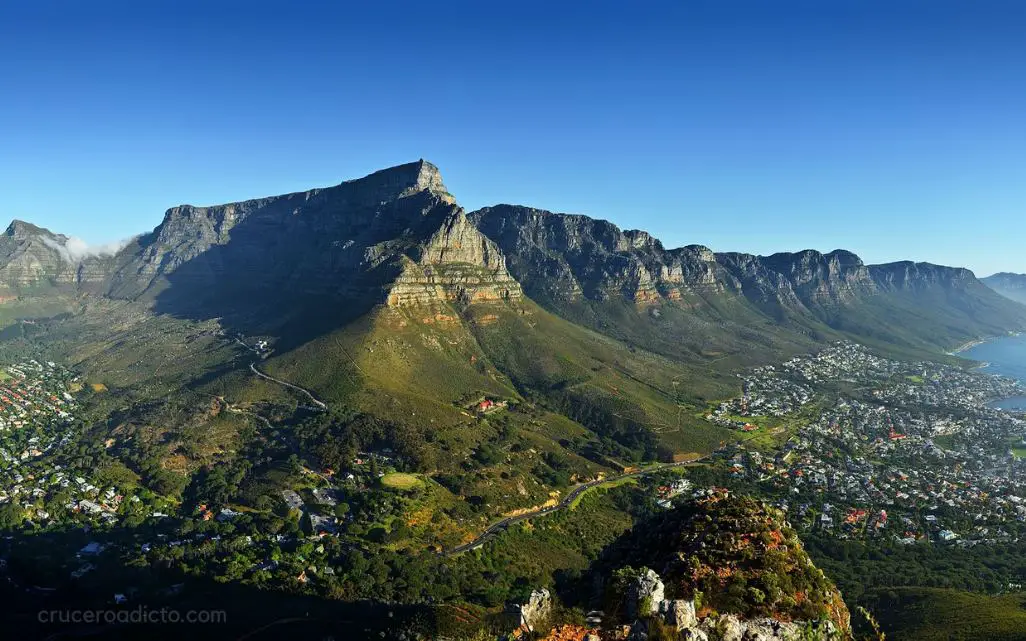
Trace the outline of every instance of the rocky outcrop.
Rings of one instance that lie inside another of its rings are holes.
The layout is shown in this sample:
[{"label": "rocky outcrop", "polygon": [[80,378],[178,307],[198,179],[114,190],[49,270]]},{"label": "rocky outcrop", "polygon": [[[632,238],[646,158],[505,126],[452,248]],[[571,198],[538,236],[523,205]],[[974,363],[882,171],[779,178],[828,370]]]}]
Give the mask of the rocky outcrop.
[{"label": "rocky outcrop", "polygon": [[[634,569],[629,566],[615,573],[607,595],[611,600],[610,605],[620,603],[613,611],[612,625],[601,632],[602,638],[620,640],[646,640],[654,626],[663,630],[670,629],[682,639],[714,641],[795,641],[805,639],[845,638],[844,634],[831,637],[839,628],[826,618],[816,622],[794,621],[785,613],[785,620],[764,616],[744,616],[738,613],[718,613],[705,609],[705,616],[700,616],[694,600],[683,598],[667,598],[668,585],[659,574],[648,568]],[[811,636],[801,636],[810,630],[814,631]],[[724,572],[732,572],[731,568],[723,567]]]},{"label": "rocky outcrop", "polygon": [[664,596],[665,586],[657,573],[650,569],[646,569],[629,585],[625,601],[627,617],[631,619],[649,616],[659,613]]},{"label": "rocky outcrop", "polygon": [[522,295],[520,285],[507,271],[504,257],[495,244],[470,223],[462,209],[456,209],[431,236],[413,252],[414,257],[404,262],[402,272],[388,290],[387,303],[391,306],[427,305],[440,300],[462,305],[484,302],[499,302],[519,299]]},{"label": "rocky outcrop", "polygon": [[[850,632],[849,615],[838,590],[810,559],[798,537],[780,511],[756,499],[722,491],[700,499],[689,501],[640,524],[608,548],[592,570],[594,580],[605,585],[605,608],[610,622],[651,624],[653,620],[679,631],[696,628],[711,639],[782,638],[814,621],[832,625],[844,639]],[[663,596],[655,603],[644,600],[655,595]],[[736,590],[738,584],[746,586],[745,591]]]},{"label": "rocky outcrop", "polygon": [[701,245],[666,251],[660,242],[646,232],[635,230],[622,231],[612,223],[577,215],[555,214],[546,211],[511,205],[499,205],[472,212],[469,218],[507,254],[512,274],[523,284],[529,295],[544,301],[559,301],[583,298],[598,300],[620,297],[641,304],[667,299],[678,300],[699,293],[716,294],[732,289],[736,286],[716,265],[712,252]]},{"label": "rocky outcrop", "polygon": [[696,612],[695,602],[691,600],[676,599],[678,600],[663,600],[658,603],[658,614],[665,620],[666,624],[679,631],[696,626],[698,622]]},{"label": "rocky outcrop", "polygon": [[507,613],[512,620],[514,629],[520,630],[533,631],[537,629],[538,625],[546,621],[552,613],[552,600],[550,592],[543,588],[532,592],[529,598],[525,603],[509,604],[507,608]]}]

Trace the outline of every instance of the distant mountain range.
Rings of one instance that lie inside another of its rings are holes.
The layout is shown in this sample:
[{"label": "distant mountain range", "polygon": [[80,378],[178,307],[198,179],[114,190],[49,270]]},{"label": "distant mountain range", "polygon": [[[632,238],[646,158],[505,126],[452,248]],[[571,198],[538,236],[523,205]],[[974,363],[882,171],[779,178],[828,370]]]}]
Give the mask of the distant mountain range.
[{"label": "distant mountain range", "polygon": [[997,292],[1013,300],[1026,304],[1026,274],[1019,274],[1003,272],[982,279],[983,282]]},{"label": "distant mountain range", "polygon": [[[211,207],[178,206],[168,210],[160,226],[113,254],[79,256],[67,250],[69,238],[17,220],[0,236],[0,300],[31,300],[53,293],[94,295],[149,303],[155,311],[196,318],[219,317],[268,330],[282,317],[282,303],[290,300],[289,316],[303,312],[294,305],[308,300],[318,309],[340,303],[353,318],[380,304],[390,307],[466,305],[518,301],[524,294],[560,316],[626,342],[672,357],[700,358],[703,354],[742,355],[779,340],[797,345],[846,335],[881,344],[928,349],[947,347],[968,339],[1026,327],[1026,310],[995,294],[966,269],[908,262],[867,266],[850,251],[781,253],[770,256],[714,252],[697,244],[671,250],[644,231],[623,231],[606,221],[504,204],[465,214],[445,187],[437,167],[420,160],[326,188]],[[1011,275],[997,275],[987,282],[1005,295],[1017,290]]]}]

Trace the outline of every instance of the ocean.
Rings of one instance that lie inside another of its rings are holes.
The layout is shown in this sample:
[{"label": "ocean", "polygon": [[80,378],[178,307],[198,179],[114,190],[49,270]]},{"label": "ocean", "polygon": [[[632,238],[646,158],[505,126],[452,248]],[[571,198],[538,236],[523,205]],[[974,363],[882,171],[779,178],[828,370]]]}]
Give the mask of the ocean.
[{"label": "ocean", "polygon": [[[958,356],[988,363],[986,367],[979,370],[987,373],[1007,376],[1015,378],[1026,383],[1026,334],[1022,334],[990,340],[979,344],[958,353]],[[1026,409],[1026,397],[1014,397],[991,403],[992,407],[1011,409]]]}]

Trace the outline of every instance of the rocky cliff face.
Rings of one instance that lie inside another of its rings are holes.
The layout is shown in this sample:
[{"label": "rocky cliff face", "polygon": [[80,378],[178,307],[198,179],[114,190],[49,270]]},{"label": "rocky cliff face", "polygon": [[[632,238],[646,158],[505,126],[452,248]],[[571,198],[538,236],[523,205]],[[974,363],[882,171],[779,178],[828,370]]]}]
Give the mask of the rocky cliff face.
[{"label": "rocky cliff face", "polygon": [[[500,205],[471,213],[469,217],[505,253],[510,270],[529,295],[554,311],[620,339],[675,357],[701,350],[719,354],[736,348],[739,336],[756,350],[779,342],[781,336],[768,328],[771,321],[794,332],[795,336],[828,339],[831,331],[857,339],[866,335],[901,345],[949,347],[968,338],[1026,328],[1026,312],[990,292],[967,270],[911,262],[866,266],[857,255],[840,249],[826,254],[811,250],[762,256],[742,253],[715,253],[698,245],[669,250],[646,232],[624,231],[605,221],[509,205]],[[624,315],[623,302],[647,314]],[[723,340],[723,331],[733,333],[735,340]]]},{"label": "rocky cliff face", "polygon": [[871,266],[869,271],[875,284],[885,291],[906,290],[920,290],[936,287],[955,289],[977,287],[980,283],[969,269],[941,266],[927,263],[916,263],[909,261],[898,262]]},{"label": "rocky cliff face", "polygon": [[495,244],[470,223],[462,210],[457,209],[444,220],[439,228],[425,241],[416,247],[403,263],[402,271],[388,290],[387,303],[391,306],[427,305],[440,300],[463,305],[482,302],[495,302],[517,300],[522,296],[520,285],[507,271],[504,257]]},{"label": "rocky cliff face", "polygon": [[876,288],[868,269],[856,255],[839,249],[826,255],[811,249],[796,253],[780,253],[764,257],[738,253],[716,254],[716,260],[740,283],[741,289],[747,299],[762,310],[776,317],[792,314],[806,314],[815,316],[825,307],[852,305],[876,293]]},{"label": "rocky cliff face", "polygon": [[929,270],[914,266],[904,278],[888,279],[883,275],[891,270],[872,271],[854,254],[840,249],[826,254],[810,250],[762,256],[739,253],[714,253],[707,248],[695,245],[669,250],[649,234],[639,231],[622,231],[611,223],[577,215],[558,214],[524,207],[501,205],[472,212],[469,218],[506,253],[512,273],[523,284],[528,294],[541,300],[563,300],[581,298],[604,301],[618,296],[635,303],[694,301],[710,297],[740,294],[763,310],[803,313],[824,306],[853,304],[876,293],[880,286],[892,288],[935,285],[962,286],[967,281],[951,278],[940,282]]},{"label": "rocky cliff face", "polygon": [[472,226],[446,189],[436,166],[421,160],[327,188],[212,207],[179,206],[168,210],[161,225],[128,252],[110,278],[109,294],[121,298],[152,297],[170,301],[184,296],[218,301],[245,292],[267,298],[278,292],[383,302],[398,305],[460,300],[470,302],[516,298],[521,292],[509,275],[499,250]]},{"label": "rocky cliff face", "polygon": [[1017,274],[1004,272],[982,279],[982,282],[995,291],[1004,296],[1020,303],[1026,303],[1026,274]]},{"label": "rocky cliff face", "polygon": [[70,238],[16,219],[0,237],[0,294],[10,299],[27,290],[50,287],[93,288],[103,282],[110,268],[112,257],[100,255],[82,255],[77,252]]},{"label": "rocky cliff face", "polygon": [[619,297],[641,304],[665,299],[678,300],[697,294],[716,294],[737,290],[737,282],[721,269],[710,250],[698,245],[667,251],[659,241],[645,232],[634,230],[622,231],[611,223],[582,216],[559,214],[514,205],[501,205],[472,212],[469,217],[489,238],[493,239],[508,257],[511,272],[523,285],[530,296],[543,300],[563,301],[583,298],[602,300]]}]

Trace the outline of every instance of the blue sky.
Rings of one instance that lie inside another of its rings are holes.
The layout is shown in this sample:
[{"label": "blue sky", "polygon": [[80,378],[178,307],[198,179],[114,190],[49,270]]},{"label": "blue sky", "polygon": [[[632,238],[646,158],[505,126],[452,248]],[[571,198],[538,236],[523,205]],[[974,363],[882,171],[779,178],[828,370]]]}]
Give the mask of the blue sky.
[{"label": "blue sky", "polygon": [[154,1],[127,3],[35,0],[0,4],[0,219],[23,218],[97,244],[148,230],[176,203],[211,204],[326,185],[422,157],[439,164],[448,187],[467,209],[508,201],[609,219],[624,227],[648,229],[670,247],[698,242],[723,252],[850,248],[869,262],[910,259],[969,266],[982,275],[1001,270],[1026,271],[1026,2],[886,0],[606,2],[489,2],[301,3]]}]

